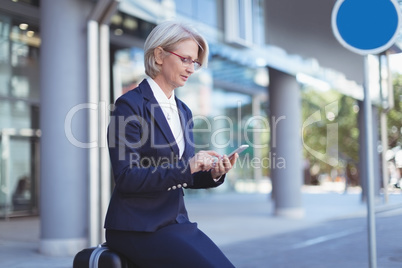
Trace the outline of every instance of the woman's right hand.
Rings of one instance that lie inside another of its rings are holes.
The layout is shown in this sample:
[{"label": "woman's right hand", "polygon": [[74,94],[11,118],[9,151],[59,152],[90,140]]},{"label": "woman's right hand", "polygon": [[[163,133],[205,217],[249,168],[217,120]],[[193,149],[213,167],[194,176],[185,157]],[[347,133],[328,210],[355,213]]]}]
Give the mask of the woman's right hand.
[{"label": "woman's right hand", "polygon": [[221,157],[217,152],[213,151],[199,151],[196,155],[189,160],[190,169],[192,174],[199,171],[208,171],[215,167],[216,159]]}]

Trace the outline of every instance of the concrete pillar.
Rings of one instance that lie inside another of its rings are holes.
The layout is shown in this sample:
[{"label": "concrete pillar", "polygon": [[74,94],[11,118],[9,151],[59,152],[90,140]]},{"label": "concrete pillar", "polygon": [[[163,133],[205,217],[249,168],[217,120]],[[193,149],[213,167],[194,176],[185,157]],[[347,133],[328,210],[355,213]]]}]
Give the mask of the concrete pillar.
[{"label": "concrete pillar", "polygon": [[363,100],[358,102],[359,106],[358,121],[359,135],[359,139],[358,137],[359,143],[359,176],[360,184],[362,189],[362,193],[361,197],[364,202],[367,200],[367,176],[368,178],[366,165],[367,149],[364,145],[365,143],[366,135],[364,125],[364,110],[365,108],[363,104]]},{"label": "concrete pillar", "polygon": [[378,148],[380,144],[380,134],[379,136],[380,126],[379,127],[380,118],[379,111],[377,106],[372,106],[372,115],[373,123],[372,127],[373,135],[373,159],[374,163],[373,167],[374,177],[374,193],[377,202],[380,201],[381,179],[382,178],[381,173],[381,156],[378,150]]},{"label": "concrete pillar", "polygon": [[296,218],[304,217],[304,210],[302,204],[301,187],[303,179],[302,164],[301,124],[301,102],[299,85],[295,77],[269,67],[269,77],[270,81],[269,88],[269,95],[270,139],[271,178],[272,179],[275,211],[275,215]]},{"label": "concrete pillar", "polygon": [[[42,254],[57,256],[72,256],[87,245],[87,196],[88,158],[86,149],[72,140],[87,143],[87,109],[77,109],[73,116],[70,111],[87,102],[86,23],[90,8],[90,1],[68,0],[41,0],[41,56],[40,61],[41,97],[40,125],[42,130],[41,151],[40,213],[41,217],[40,244],[39,249]],[[66,119],[69,115],[72,119],[70,125]]]},{"label": "concrete pillar", "polygon": [[[256,120],[257,123],[253,125],[254,130],[253,133],[253,142],[255,146],[253,146],[253,148],[254,158],[259,159],[263,159],[262,151],[261,146],[262,145],[261,138],[261,133],[260,131],[263,126],[259,120]],[[261,107],[261,99],[262,97],[258,95],[254,95],[253,97],[252,95],[252,116],[257,119],[260,115]],[[263,178],[262,167],[263,165],[259,166],[256,166],[253,170],[253,175],[254,181],[258,184],[261,179]]]},{"label": "concrete pillar", "polygon": [[[378,202],[380,197],[381,181],[381,171],[380,166],[381,164],[380,155],[378,151],[379,139],[379,115],[378,108],[372,105],[372,115],[373,123],[372,121],[373,144],[373,162],[374,192],[375,198]],[[367,155],[367,148],[364,146],[360,146],[359,151],[359,172],[360,184],[362,188],[362,201],[365,202],[367,201],[367,168],[365,164]],[[366,135],[364,125],[364,107],[363,102],[359,102],[359,112],[358,116],[359,130],[359,144],[361,145],[365,144]]]}]

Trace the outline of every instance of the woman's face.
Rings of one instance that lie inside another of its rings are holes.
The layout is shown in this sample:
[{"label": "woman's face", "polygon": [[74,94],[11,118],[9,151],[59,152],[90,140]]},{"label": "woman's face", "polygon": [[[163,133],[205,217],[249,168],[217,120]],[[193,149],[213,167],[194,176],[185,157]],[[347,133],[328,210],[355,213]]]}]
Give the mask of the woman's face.
[{"label": "woman's face", "polygon": [[189,39],[179,43],[173,51],[170,51],[178,55],[175,55],[166,51],[165,52],[167,55],[163,58],[161,66],[161,71],[155,79],[159,85],[163,90],[173,91],[174,89],[179,87],[184,86],[189,77],[194,73],[194,64],[192,63],[185,67],[182,60],[179,56],[186,58],[190,58],[193,60],[198,60],[198,52],[199,48],[197,44],[194,40]]}]

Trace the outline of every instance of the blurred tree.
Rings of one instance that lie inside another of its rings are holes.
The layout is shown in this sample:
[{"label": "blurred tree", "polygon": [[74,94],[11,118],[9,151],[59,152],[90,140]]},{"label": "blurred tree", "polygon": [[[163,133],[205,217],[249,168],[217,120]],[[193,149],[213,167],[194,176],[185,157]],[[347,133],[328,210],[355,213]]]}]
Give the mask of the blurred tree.
[{"label": "blurred tree", "polygon": [[[359,148],[358,137],[359,133],[357,121],[358,106],[356,100],[348,96],[343,95],[334,90],[322,91],[306,86],[302,92],[302,119],[305,125],[303,132],[303,154],[309,167],[305,166],[305,172],[308,167],[310,171],[309,180],[304,183],[319,184],[319,174],[331,174],[333,170],[344,174],[347,165],[355,165],[358,161],[358,156]],[[332,155],[330,150],[337,150],[337,159],[325,158],[317,158],[317,155],[326,156]],[[338,134],[337,141],[338,141],[337,148],[333,148],[337,144],[331,144],[329,140],[330,135]],[[329,127],[330,124],[335,125],[337,129],[337,133],[328,133],[332,130]],[[317,152],[317,154],[311,152]]]},{"label": "blurred tree", "polygon": [[[358,140],[359,132],[357,120],[357,116],[359,109],[358,105],[355,99],[341,94],[333,90],[327,91],[320,91],[308,86],[304,86],[302,93],[302,119],[304,123],[307,119],[312,119],[313,124],[307,125],[303,130],[303,154],[308,164],[309,162],[310,177],[309,181],[313,184],[319,183],[318,178],[319,174],[330,174],[333,169],[341,170],[346,174],[351,171],[345,171],[346,166],[351,166],[353,170],[356,170],[356,166],[359,160],[359,144]],[[402,74],[393,73],[394,108],[387,113],[389,147],[402,146]],[[338,129],[338,165],[334,166],[329,164],[328,159],[320,159],[311,153],[311,149],[323,155],[328,154],[327,150],[330,148],[327,143],[328,133],[328,125],[336,122]],[[333,102],[338,108],[338,114],[329,114],[326,109]],[[349,178],[351,184],[358,184],[358,177],[355,173],[355,178]]]},{"label": "blurred tree", "polygon": [[387,117],[388,125],[388,130],[389,148],[391,148],[402,145],[402,74],[394,73],[393,76],[393,80],[394,102],[394,107],[389,112]]}]

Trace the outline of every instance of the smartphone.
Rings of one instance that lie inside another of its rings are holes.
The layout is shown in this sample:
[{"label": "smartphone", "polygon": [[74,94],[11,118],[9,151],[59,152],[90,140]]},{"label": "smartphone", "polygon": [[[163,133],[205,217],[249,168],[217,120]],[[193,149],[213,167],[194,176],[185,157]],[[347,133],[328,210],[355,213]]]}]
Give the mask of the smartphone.
[{"label": "smartphone", "polygon": [[248,145],[242,145],[240,146],[228,155],[228,158],[230,158],[236,153],[240,154],[242,152],[250,146]]}]

